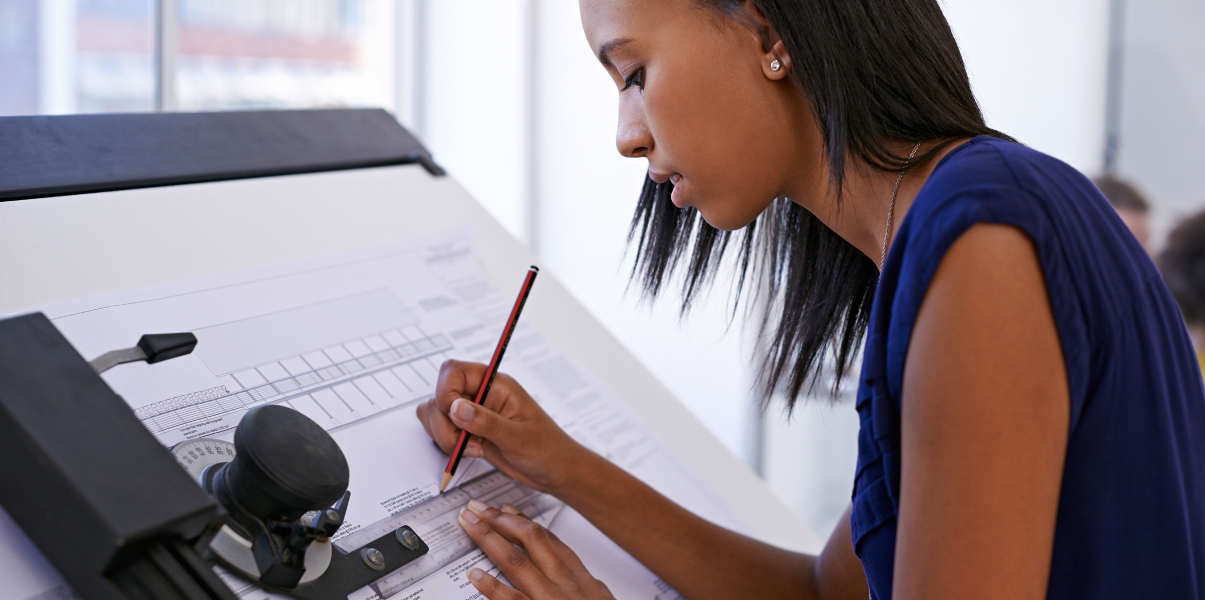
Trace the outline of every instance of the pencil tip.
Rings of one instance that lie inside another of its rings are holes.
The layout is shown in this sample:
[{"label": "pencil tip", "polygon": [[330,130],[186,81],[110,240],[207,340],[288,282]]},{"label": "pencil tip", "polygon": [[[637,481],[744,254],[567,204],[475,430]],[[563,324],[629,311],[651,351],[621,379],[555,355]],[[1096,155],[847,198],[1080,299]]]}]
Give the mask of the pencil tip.
[{"label": "pencil tip", "polygon": [[445,472],[442,476],[441,484],[439,489],[440,493],[443,493],[452,479],[451,475]]}]

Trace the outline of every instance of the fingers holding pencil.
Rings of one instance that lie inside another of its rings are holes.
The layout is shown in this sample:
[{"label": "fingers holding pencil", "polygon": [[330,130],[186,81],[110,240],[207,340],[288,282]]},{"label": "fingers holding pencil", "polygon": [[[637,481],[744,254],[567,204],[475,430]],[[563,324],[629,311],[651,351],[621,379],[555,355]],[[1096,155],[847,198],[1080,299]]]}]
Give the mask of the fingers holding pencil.
[{"label": "fingers holding pencil", "polygon": [[[451,399],[442,403],[434,399],[422,404],[417,415],[426,431],[446,455],[453,450],[462,430],[473,434],[467,442],[465,456],[482,457],[503,472],[530,487],[548,492],[572,477],[583,448],[563,431],[516,380],[499,375],[495,380],[484,406],[473,406],[471,401],[457,403],[456,398],[464,398],[466,394],[447,394]],[[484,371],[484,365],[451,360],[446,366],[449,375],[441,380],[441,386],[457,386],[463,375],[453,371],[466,370],[465,380],[473,382],[473,374]],[[474,409],[470,420],[453,415],[453,404],[460,406],[467,404]],[[447,391],[442,387],[437,390],[437,399]]]},{"label": "fingers holding pencil", "polygon": [[[512,379],[500,374],[495,379],[495,383],[482,406],[473,405],[472,398],[486,368],[484,364],[449,360],[442,365],[434,397],[417,405],[417,417],[435,443],[446,455],[454,450],[465,424],[470,426],[478,408],[489,416],[499,419],[519,418],[518,408],[527,398],[526,392]],[[470,438],[466,446],[467,455],[474,457],[483,456],[481,439]],[[453,420],[452,407],[459,400],[469,405],[460,409],[462,423],[458,424]],[[475,414],[468,415],[466,410]]]},{"label": "fingers holding pencil", "polygon": [[485,365],[450,360],[442,366],[434,399],[418,408],[418,416],[427,432],[450,457],[441,479],[440,491],[446,488],[467,448],[474,447],[470,456],[478,453],[504,473],[534,489],[553,493],[572,482],[589,451],[569,437],[540,407],[517,382],[498,371],[505,352],[539,269],[533,266],[528,272],[489,363]]},{"label": "fingers holding pencil", "polygon": [[[460,429],[473,435],[511,448],[522,441],[515,436],[521,435],[521,423],[516,419],[509,419],[487,406],[478,406],[466,398],[460,398],[453,402],[449,414],[451,421]],[[476,440],[479,448],[481,444],[480,440]]]},{"label": "fingers holding pencil", "polygon": [[[448,359],[441,366],[437,380],[435,396],[427,402],[435,404],[440,412],[447,414],[453,402],[462,398],[473,401],[486,373],[487,365],[479,363]],[[493,385],[483,402],[484,405],[500,413],[508,401],[512,400],[512,391],[517,382],[505,373],[499,372],[495,376]]]}]

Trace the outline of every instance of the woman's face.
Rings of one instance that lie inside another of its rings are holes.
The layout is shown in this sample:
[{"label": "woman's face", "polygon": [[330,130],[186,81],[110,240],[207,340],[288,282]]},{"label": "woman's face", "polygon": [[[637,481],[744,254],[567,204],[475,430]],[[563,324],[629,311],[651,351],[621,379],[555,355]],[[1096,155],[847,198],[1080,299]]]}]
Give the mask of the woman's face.
[{"label": "woman's face", "polygon": [[806,146],[800,138],[801,95],[786,77],[789,61],[777,72],[769,66],[775,57],[755,30],[719,12],[702,7],[693,0],[579,0],[586,38],[620,91],[617,147],[623,156],[648,159],[651,178],[674,183],[673,201],[677,206],[695,206],[709,224],[722,229],[738,229],[750,223],[776,196],[788,194],[789,181],[802,168],[800,148]]}]

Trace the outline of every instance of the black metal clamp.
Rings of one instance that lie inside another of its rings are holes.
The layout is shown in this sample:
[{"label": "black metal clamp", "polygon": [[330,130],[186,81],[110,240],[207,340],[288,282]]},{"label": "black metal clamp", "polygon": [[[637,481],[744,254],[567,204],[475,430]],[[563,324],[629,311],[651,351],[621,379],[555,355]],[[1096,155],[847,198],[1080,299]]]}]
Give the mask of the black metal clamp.
[{"label": "black metal clamp", "polygon": [[[241,571],[249,580],[289,596],[305,600],[340,599],[428,552],[428,546],[406,526],[348,554],[338,551],[328,541],[343,523],[349,500],[347,462],[327,432],[297,411],[274,404],[248,411],[235,434],[236,457],[195,482],[98,374],[113,366],[134,361],[154,363],[189,354],[198,343],[192,333],[145,335],[135,347],[103,354],[89,364],[42,313],[0,319],[0,503],[82,598],[105,600],[236,600],[234,593],[214,574],[213,563],[225,563],[213,547],[224,531],[250,529],[256,572]],[[323,570],[301,582],[305,554],[317,546],[331,555]],[[310,455],[296,456],[298,446],[318,447],[326,463]],[[295,435],[309,435],[306,444],[298,444]]]}]

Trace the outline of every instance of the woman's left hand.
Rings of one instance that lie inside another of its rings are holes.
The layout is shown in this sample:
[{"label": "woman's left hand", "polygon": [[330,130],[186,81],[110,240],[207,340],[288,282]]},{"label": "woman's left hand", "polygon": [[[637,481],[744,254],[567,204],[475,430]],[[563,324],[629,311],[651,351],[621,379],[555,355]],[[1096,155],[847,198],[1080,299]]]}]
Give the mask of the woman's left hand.
[{"label": "woman's left hand", "polygon": [[577,555],[551,532],[520,513],[512,506],[504,504],[500,510],[474,500],[460,515],[459,522],[468,534],[517,589],[507,585],[480,569],[474,568],[468,574],[470,580],[477,589],[491,600],[602,599],[614,600],[607,587],[589,573]]}]

